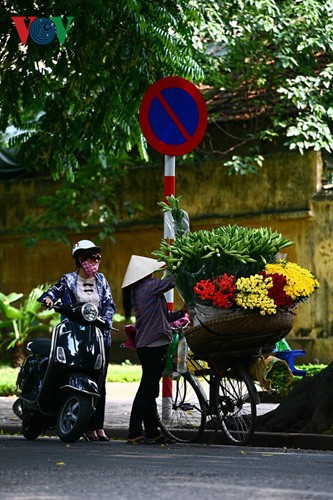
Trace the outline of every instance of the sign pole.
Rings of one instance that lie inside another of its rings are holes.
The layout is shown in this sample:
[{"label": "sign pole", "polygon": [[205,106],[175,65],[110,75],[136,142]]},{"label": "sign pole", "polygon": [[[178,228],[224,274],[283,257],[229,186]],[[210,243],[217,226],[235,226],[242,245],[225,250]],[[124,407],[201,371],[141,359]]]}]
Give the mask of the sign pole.
[{"label": "sign pole", "polygon": [[[168,204],[166,197],[169,196],[175,196],[175,156],[164,156],[164,201]],[[170,377],[163,377],[162,382],[162,413],[165,418],[169,418],[171,416],[172,404],[172,381]],[[164,238],[174,239],[174,228],[169,224],[168,226],[166,219],[167,213],[164,213]],[[169,311],[172,311],[174,307],[174,289],[168,291],[165,295]]]},{"label": "sign pole", "polygon": [[[167,154],[164,158],[164,200],[167,204],[167,196],[175,196],[175,156],[167,156]],[[174,229],[168,225],[166,219],[167,214],[165,211],[164,216],[164,238],[170,238],[172,241],[174,238]],[[174,290],[172,289],[165,294],[169,310],[172,311],[174,304]]]}]

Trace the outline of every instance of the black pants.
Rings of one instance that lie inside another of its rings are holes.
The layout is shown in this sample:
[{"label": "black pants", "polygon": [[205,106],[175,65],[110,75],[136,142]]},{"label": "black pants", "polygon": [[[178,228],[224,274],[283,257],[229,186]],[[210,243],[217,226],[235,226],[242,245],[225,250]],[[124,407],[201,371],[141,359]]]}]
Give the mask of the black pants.
[{"label": "black pants", "polygon": [[105,370],[103,376],[103,380],[101,386],[100,392],[100,396],[97,400],[96,406],[96,410],[91,419],[89,427],[89,430],[95,430],[104,428],[105,411],[106,397],[106,379],[109,361],[110,348],[105,347]]},{"label": "black pants", "polygon": [[156,400],[159,394],[159,382],[166,364],[167,345],[155,347],[143,347],[136,349],[142,366],[142,375],[139,387],[134,400],[132,407],[129,426],[129,431],[128,438],[132,439],[143,435],[143,427],[148,438],[154,438],[159,435]]}]

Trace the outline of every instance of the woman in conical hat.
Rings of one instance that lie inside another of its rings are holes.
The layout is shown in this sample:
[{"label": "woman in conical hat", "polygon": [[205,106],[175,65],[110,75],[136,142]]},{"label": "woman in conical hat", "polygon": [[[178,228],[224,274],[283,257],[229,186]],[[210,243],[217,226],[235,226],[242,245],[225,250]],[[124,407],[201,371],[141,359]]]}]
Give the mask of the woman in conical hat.
[{"label": "woman in conical hat", "polygon": [[[165,444],[168,440],[160,435],[157,418],[156,399],[159,394],[159,382],[165,367],[167,350],[172,337],[170,322],[185,316],[185,311],[181,310],[174,313],[170,316],[164,294],[176,286],[173,276],[169,275],[162,278],[153,277],[154,272],[162,269],[163,263],[151,258],[133,255],[130,260],[122,283],[123,293],[123,304],[126,317],[130,317],[133,308],[136,319],[136,335],[135,339],[137,352],[142,366],[142,378],[132,407],[129,426],[128,443],[138,443]],[[142,436],[144,427],[146,437]]]}]

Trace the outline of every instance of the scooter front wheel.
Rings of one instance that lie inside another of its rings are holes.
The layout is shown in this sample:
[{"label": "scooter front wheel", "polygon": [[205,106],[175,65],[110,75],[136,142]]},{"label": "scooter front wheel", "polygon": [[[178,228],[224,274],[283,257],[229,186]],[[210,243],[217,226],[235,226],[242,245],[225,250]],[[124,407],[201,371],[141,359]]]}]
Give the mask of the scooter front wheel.
[{"label": "scooter front wheel", "polygon": [[57,433],[60,439],[65,442],[74,442],[78,440],[87,429],[92,413],[92,397],[85,394],[77,393],[70,393],[64,400],[58,414],[57,423]]}]

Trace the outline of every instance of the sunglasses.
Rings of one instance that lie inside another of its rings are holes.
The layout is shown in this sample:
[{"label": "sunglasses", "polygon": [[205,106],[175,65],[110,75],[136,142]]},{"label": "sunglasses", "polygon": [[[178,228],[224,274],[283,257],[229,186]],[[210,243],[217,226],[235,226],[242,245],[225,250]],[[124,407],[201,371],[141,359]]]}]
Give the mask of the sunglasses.
[{"label": "sunglasses", "polygon": [[93,255],[89,255],[87,258],[87,260],[98,261],[102,260],[101,259],[101,255],[99,254],[91,254]]}]

